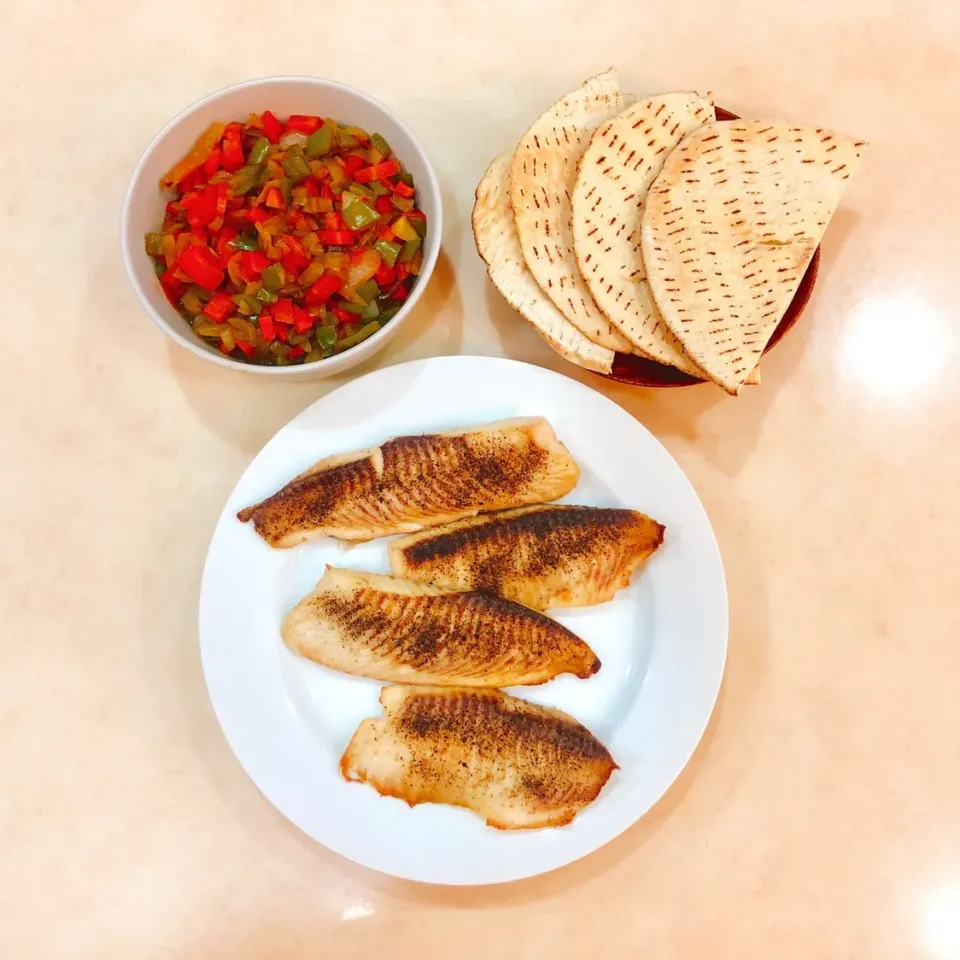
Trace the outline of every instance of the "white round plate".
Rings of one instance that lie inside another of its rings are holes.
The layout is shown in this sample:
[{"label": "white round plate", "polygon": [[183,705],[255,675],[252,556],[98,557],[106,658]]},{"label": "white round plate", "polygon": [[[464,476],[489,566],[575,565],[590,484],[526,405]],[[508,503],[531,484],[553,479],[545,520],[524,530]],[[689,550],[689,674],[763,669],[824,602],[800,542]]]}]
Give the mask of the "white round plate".
[{"label": "white round plate", "polygon": [[[555,869],[589,854],[628,828],[661,797],[688,761],[705,728],[716,699],[725,663],[728,619],[725,583],[719,550],[704,509],[676,462],[644,427],[612,401],[572,379],[520,362],[480,357],[441,357],[385,368],[356,379],[319,400],[280,430],[256,457],[229,498],[214,533],[205,566],[200,603],[200,636],[204,672],[216,715],[237,758],[264,795],[299,828],[330,849],[358,863],[401,878],[443,884],[488,884],[520,879]],[[235,516],[240,509],[267,496],[323,456],[377,445],[391,436],[446,430],[522,415],[545,415],[581,467],[580,485],[564,502],[640,509],[666,525],[665,544],[613,601],[591,608],[559,611],[556,618],[583,637],[601,658],[602,670],[588,681],[565,676],[542,686],[510,691],[571,713],[604,742],[620,766],[599,797],[567,827],[530,831],[498,831],[467,810],[431,804],[411,808],[398,799],[380,797],[372,786],[343,781],[337,763],[359,721],[379,714],[380,683],[339,674],[298,657],[286,648],[278,631],[284,614],[314,586],[327,563],[389,573],[384,540],[347,548],[327,539],[289,550],[273,550]]]}]

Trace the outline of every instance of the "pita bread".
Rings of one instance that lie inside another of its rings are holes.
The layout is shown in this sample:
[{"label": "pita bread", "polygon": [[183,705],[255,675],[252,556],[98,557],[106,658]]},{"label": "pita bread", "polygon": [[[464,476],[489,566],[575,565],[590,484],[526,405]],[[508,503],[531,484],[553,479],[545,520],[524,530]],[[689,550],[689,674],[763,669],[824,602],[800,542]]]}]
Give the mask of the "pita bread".
[{"label": "pita bread", "polygon": [[709,123],[688,137],[670,156],[649,192],[641,230],[641,248],[652,293],[664,320],[699,366],[726,391],[735,395],[754,367],[793,297],[858,162],[863,143],[828,131],[759,120]]},{"label": "pita bread", "polygon": [[526,268],[509,203],[509,186],[512,151],[495,158],[477,188],[472,218],[473,231],[478,251],[487,266],[490,279],[508,302],[527,320],[556,352],[566,359],[592,371],[608,374],[612,368],[614,352],[591,341],[563,316],[548,297],[542,291]]},{"label": "pita bread", "polygon": [[679,92],[643,99],[596,130],[583,156],[572,197],[572,227],[574,248],[581,274],[599,309],[635,347],[637,353],[701,378],[705,375],[687,354],[662,319],[649,289],[640,248],[641,221],[647,194],[669,153],[690,133],[716,117],[712,101],[697,94]]},{"label": "pita bread", "polygon": [[594,342],[608,349],[631,352],[632,346],[609,322],[594,302],[577,266],[572,240],[570,198],[575,185],[578,162],[595,128],[621,111],[624,103],[613,70],[585,82],[582,87],[559,100],[532,125],[521,139],[513,158],[510,177],[510,197],[517,232],[526,264],[538,284],[566,318]]}]

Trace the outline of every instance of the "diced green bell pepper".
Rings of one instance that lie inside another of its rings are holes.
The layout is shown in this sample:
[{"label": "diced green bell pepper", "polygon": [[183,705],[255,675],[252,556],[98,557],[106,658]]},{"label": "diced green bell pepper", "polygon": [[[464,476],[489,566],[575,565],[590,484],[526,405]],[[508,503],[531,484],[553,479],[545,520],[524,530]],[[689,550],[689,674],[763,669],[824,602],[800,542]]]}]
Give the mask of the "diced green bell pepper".
[{"label": "diced green bell pepper", "polygon": [[377,283],[371,279],[359,285],[355,288],[355,292],[368,304],[379,295],[380,289]]},{"label": "diced green bell pepper", "polygon": [[151,256],[158,257],[163,255],[163,235],[159,233],[147,233],[145,236],[145,249],[147,254]]},{"label": "diced green bell pepper", "polygon": [[311,175],[311,169],[302,147],[297,144],[294,144],[286,149],[282,163],[284,169],[290,178],[295,182]]},{"label": "diced green bell pepper", "polygon": [[325,350],[333,347],[337,340],[337,332],[335,326],[321,326],[316,329],[316,338],[319,346]]},{"label": "diced green bell pepper", "polygon": [[261,275],[261,279],[264,289],[275,293],[281,289],[285,281],[285,276],[283,268],[280,264],[274,264],[264,269]]},{"label": "diced green bell pepper", "polygon": [[415,240],[410,240],[404,243],[397,258],[397,262],[406,263],[411,259],[420,247],[420,240],[418,236]]},{"label": "diced green bell pepper", "polygon": [[260,248],[259,239],[256,234],[239,234],[227,243],[235,249],[245,251],[258,251]]},{"label": "diced green bell pepper", "polygon": [[259,165],[266,161],[271,145],[269,140],[265,137],[261,137],[252,145],[248,158],[248,164]]},{"label": "diced green bell pepper", "polygon": [[203,314],[204,304],[195,289],[192,287],[185,291],[181,299],[181,304],[186,312],[192,316]]},{"label": "diced green bell pepper", "polygon": [[244,195],[248,193],[257,185],[262,173],[260,166],[251,164],[241,168],[231,177],[230,184],[231,189],[236,196]]},{"label": "diced green bell pepper", "polygon": [[394,266],[398,256],[401,251],[401,246],[395,243],[384,240],[378,240],[373,246],[380,254],[382,258],[390,267]]},{"label": "diced green bell pepper", "polygon": [[336,127],[335,123],[326,120],[323,126],[308,137],[305,146],[305,155],[311,159],[316,159],[330,152],[333,144],[333,140]]},{"label": "diced green bell pepper", "polygon": [[271,303],[275,302],[279,299],[276,293],[264,286],[256,293],[256,298],[262,302],[267,303]]},{"label": "diced green bell pepper", "polygon": [[353,314],[360,315],[366,310],[366,304],[359,304],[345,301],[340,303],[340,309]]},{"label": "diced green bell pepper", "polygon": [[349,185],[348,190],[363,199],[370,200],[375,197],[375,193],[367,185],[354,182]]},{"label": "diced green bell pepper", "polygon": [[337,352],[341,352],[354,346],[376,333],[380,328],[380,324],[374,321],[364,325],[355,333],[338,341],[335,348]]},{"label": "diced green bell pepper", "polygon": [[242,315],[249,316],[258,316],[262,308],[262,302],[255,297],[245,294],[238,294],[233,296],[233,300]]},{"label": "diced green bell pepper", "polygon": [[392,152],[390,145],[382,135],[378,133],[374,133],[371,138],[371,148],[379,152],[385,160]]},{"label": "diced green bell pepper", "polygon": [[380,214],[363,200],[355,194],[346,191],[343,195],[342,217],[348,229],[355,230],[363,229],[378,221]]}]

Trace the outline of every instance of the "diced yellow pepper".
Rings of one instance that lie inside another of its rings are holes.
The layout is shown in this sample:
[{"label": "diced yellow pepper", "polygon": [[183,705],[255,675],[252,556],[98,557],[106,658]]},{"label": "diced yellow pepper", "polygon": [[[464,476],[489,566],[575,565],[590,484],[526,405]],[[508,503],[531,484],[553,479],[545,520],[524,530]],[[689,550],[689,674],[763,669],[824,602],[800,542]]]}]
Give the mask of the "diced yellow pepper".
[{"label": "diced yellow pepper", "polygon": [[413,241],[418,239],[419,235],[414,228],[412,224],[406,216],[400,216],[392,225],[392,229],[395,235],[406,241]]}]

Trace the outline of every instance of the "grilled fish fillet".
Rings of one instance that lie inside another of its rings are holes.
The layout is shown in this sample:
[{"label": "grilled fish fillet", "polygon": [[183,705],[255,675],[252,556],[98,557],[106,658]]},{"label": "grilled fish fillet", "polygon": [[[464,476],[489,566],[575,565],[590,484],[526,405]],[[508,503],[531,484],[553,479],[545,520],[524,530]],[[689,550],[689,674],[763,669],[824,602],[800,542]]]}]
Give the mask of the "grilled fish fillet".
[{"label": "grilled fish fillet", "polygon": [[540,684],[566,672],[585,679],[597,672],[601,663],[589,646],[569,630],[545,616],[494,595],[473,592],[457,593],[392,577],[329,567],[314,592],[301,601],[288,615],[282,627],[283,638],[292,650],[318,663],[351,674],[397,683],[491,687]]},{"label": "grilled fish fillet", "polygon": [[393,574],[450,590],[479,590],[491,592],[539,611],[559,606],[589,606],[610,600],[618,590],[628,586],[633,573],[662,543],[664,527],[638,511],[577,506],[542,505],[468,519],[433,530],[397,539],[388,549]]},{"label": "grilled fish fillet", "polygon": [[377,447],[323,459],[262,502],[240,511],[237,516],[243,522],[253,521],[256,530],[272,547],[292,547],[312,537],[327,535],[354,542],[413,531],[489,511],[548,501],[568,494],[578,481],[578,467],[544,418],[519,418],[446,433],[394,438]]},{"label": "grilled fish fillet", "polygon": [[363,720],[341,759],[341,774],[347,779],[371,783],[381,795],[397,797],[412,805],[431,802],[467,807],[485,817],[487,824],[504,830],[566,825],[598,795],[617,765],[603,744],[569,715],[494,691],[462,688],[391,686],[383,689],[380,700],[386,711],[382,718]]}]

